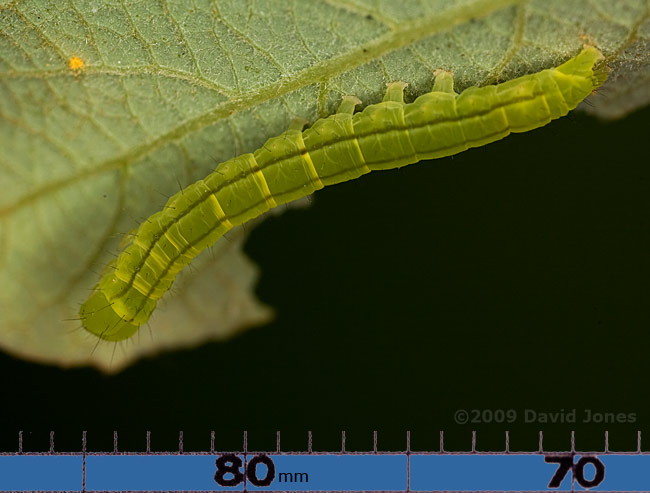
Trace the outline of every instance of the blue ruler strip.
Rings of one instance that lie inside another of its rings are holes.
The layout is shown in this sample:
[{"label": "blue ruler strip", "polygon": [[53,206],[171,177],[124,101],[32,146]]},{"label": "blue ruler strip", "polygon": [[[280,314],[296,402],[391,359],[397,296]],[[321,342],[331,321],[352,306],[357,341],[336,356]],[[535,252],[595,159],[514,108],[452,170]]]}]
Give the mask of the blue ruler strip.
[{"label": "blue ruler strip", "polygon": [[[603,480],[593,487],[583,487],[576,481],[575,470],[568,470],[555,489],[548,486],[558,469],[558,464],[545,462],[545,456],[537,454],[423,454],[331,454],[293,455],[262,454],[271,462],[274,472],[267,486],[257,486],[251,482],[250,474],[244,479],[244,454],[233,455],[243,464],[237,470],[242,476],[233,486],[220,486],[214,478],[218,470],[216,462],[222,455],[187,454],[133,455],[93,455],[85,457],[85,491],[237,491],[250,490],[323,491],[343,490],[356,491],[433,491],[455,490],[466,491],[567,491],[571,490],[616,491],[650,491],[650,455],[611,454],[587,455],[603,463],[605,474]],[[82,470],[83,455],[46,455],[0,456],[0,491],[83,491]],[[256,465],[254,481],[269,479],[269,468],[263,462]],[[590,463],[584,470],[584,480],[592,481],[597,473]],[[574,466],[584,456],[567,454]],[[235,473],[226,472],[223,477],[226,481],[237,480]],[[259,455],[247,454],[246,464]]]},{"label": "blue ruler strip", "polygon": [[477,452],[449,453],[441,446],[440,452],[411,452],[383,452],[375,451],[366,453],[346,452],[344,442],[341,452],[329,453],[308,451],[291,453],[278,451],[271,453],[237,452],[214,452],[182,453],[182,440],[178,453],[152,453],[148,444],[145,453],[122,453],[117,451],[117,438],[113,453],[86,453],[85,449],[80,453],[54,453],[53,439],[49,454],[30,453],[0,454],[0,491],[255,491],[389,491],[424,492],[452,490],[461,491],[650,491],[650,454],[640,451],[640,435],[638,452],[610,452],[606,444],[605,452],[542,452],[526,453],[505,451],[501,453]]}]

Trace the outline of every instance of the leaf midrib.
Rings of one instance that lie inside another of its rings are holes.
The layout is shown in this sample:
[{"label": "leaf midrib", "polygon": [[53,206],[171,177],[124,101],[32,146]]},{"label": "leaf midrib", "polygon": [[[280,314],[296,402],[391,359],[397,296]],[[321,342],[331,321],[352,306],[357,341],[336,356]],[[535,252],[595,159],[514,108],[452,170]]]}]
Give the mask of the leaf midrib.
[{"label": "leaf midrib", "polygon": [[[20,208],[27,206],[48,195],[88,178],[107,172],[132,165],[142,158],[169,143],[213,124],[221,119],[307,86],[328,80],[412,43],[450,29],[473,19],[481,17],[510,6],[525,3],[526,0],[480,0],[469,6],[463,5],[434,16],[409,22],[400,22],[394,29],[374,40],[338,57],[329,59],[317,65],[305,69],[294,76],[284,78],[255,92],[230,99],[198,117],[185,121],[172,130],[145,144],[133,148],[126,153],[60,180],[51,182],[33,190],[14,202],[0,209],[0,218],[10,215]],[[125,70],[124,77],[132,74]],[[114,75],[116,70],[110,69]]]}]

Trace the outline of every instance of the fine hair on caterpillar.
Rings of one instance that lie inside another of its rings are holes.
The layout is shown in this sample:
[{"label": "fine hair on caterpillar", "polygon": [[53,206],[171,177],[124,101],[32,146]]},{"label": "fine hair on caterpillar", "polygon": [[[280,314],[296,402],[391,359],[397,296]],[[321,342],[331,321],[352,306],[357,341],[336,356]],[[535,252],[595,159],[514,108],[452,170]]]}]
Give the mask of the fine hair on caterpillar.
[{"label": "fine hair on caterpillar", "polygon": [[357,178],[371,171],[396,168],[422,160],[445,157],[504,138],[511,133],[530,131],[567,114],[605,81],[607,74],[600,61],[604,56],[591,46],[584,48],[577,56],[558,66],[495,85],[467,88],[460,94],[455,93],[453,78],[449,72],[437,71],[432,91],[421,96],[411,103],[404,103],[404,82],[389,82],[383,101],[355,113],[355,108],[361,101],[352,95],[344,97],[336,114],[316,121],[304,130],[305,121],[295,121],[286,132],[270,139],[255,152],[243,154],[220,164],[213,173],[173,195],[164,207],[142,223],[120,255],[105,268],[99,284],[81,308],[80,315],[86,330],[105,340],[117,341],[131,337],[150,317],[158,300],[169,290],[177,274],[203,250],[213,244],[228,231],[273,208],[311,194],[325,186]]}]

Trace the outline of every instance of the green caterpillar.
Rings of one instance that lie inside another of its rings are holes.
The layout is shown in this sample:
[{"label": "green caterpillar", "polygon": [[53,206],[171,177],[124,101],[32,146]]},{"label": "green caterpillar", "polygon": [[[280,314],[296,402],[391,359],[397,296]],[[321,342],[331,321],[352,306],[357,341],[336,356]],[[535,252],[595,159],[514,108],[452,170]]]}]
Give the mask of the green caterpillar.
[{"label": "green caterpillar", "polygon": [[604,69],[594,70],[594,66],[603,56],[596,48],[586,47],[574,58],[559,66],[493,86],[471,87],[459,94],[454,93],[452,75],[441,70],[436,77],[432,92],[420,96],[411,104],[403,103],[404,82],[389,83],[383,101],[354,114],[355,106],[361,102],[355,97],[345,96],[336,114],[319,120],[303,131],[303,124],[296,122],[286,132],[269,140],[254,153],[244,154],[220,164],[214,172],[171,197],[164,208],[143,222],[124,251],[109,265],[94,292],[81,308],[80,315],[86,330],[105,340],[116,341],[131,337],[150,317],[158,300],[171,286],[178,272],[204,249],[213,244],[227,231],[277,206],[310,194],[325,186],[357,178],[371,171],[395,168],[423,160],[448,156],[504,138],[512,132],[526,132],[565,115],[605,81],[607,76]]}]

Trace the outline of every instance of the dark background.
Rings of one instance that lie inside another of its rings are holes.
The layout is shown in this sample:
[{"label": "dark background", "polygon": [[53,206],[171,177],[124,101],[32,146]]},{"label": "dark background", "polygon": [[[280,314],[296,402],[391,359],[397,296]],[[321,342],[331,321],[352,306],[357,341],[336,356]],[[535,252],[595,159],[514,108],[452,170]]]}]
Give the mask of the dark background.
[{"label": "dark background", "polygon": [[[245,250],[262,268],[258,297],[276,309],[276,321],[231,340],[144,360],[117,375],[107,376],[90,369],[67,370],[31,364],[1,353],[2,397],[1,450],[17,450],[17,430],[24,430],[24,450],[48,450],[50,429],[56,431],[56,450],[80,450],[82,430],[88,430],[88,449],[113,450],[113,430],[118,430],[120,450],[143,450],[146,430],[151,430],[152,450],[177,450],[179,430],[184,430],[184,450],[206,450],[210,443],[210,430],[215,430],[217,450],[241,449],[242,431],[247,429],[249,450],[275,449],[276,430],[282,430],[282,450],[305,450],[308,429],[313,431],[313,450],[338,450],[342,430],[346,430],[348,450],[372,449],[372,430],[379,430],[379,450],[404,450],[406,429],[411,431],[413,450],[438,450],[439,430],[444,430],[447,450],[469,450],[472,430],[478,431],[478,449],[504,449],[504,430],[510,430],[511,449],[536,450],[541,429],[546,450],[568,450],[573,429],[578,450],[603,450],[605,430],[609,430],[612,450],[635,450],[638,430],[650,430],[648,396],[650,307],[650,207],[648,159],[650,108],[615,123],[604,123],[576,113],[546,127],[448,158],[371,175],[318,192],[312,207],[269,218],[252,232]],[[454,423],[455,411],[513,409],[519,414],[515,423]],[[544,413],[575,410],[578,423],[524,423],[525,408]],[[635,423],[581,423],[585,408],[599,412],[635,414]]]}]

